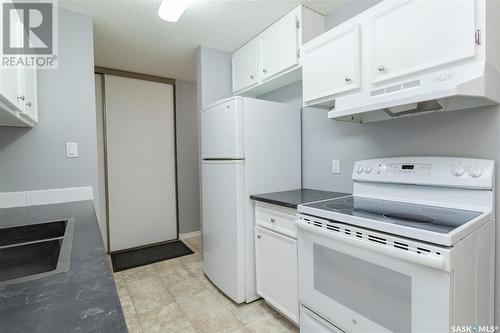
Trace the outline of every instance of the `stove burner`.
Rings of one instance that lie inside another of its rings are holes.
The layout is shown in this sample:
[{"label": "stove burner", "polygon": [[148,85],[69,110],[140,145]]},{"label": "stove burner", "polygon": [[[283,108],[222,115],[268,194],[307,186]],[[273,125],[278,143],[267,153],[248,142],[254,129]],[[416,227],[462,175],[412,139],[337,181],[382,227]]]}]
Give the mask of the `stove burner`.
[{"label": "stove burner", "polygon": [[346,210],[353,209],[353,205],[352,198],[350,197],[346,199],[341,200],[343,201],[337,200],[334,201],[341,201],[339,202],[334,202],[328,203],[323,205],[324,208],[332,210]]},{"label": "stove burner", "polygon": [[433,223],[437,221],[437,219],[432,217],[427,216],[418,214],[406,213],[390,213],[382,215],[385,217],[393,220],[397,220],[403,222],[425,223]]}]

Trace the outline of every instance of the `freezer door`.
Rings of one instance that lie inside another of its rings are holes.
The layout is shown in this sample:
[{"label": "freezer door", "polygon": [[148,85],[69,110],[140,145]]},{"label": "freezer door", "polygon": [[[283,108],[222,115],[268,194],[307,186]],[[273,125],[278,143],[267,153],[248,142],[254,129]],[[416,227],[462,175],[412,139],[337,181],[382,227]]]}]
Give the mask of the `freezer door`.
[{"label": "freezer door", "polygon": [[201,153],[202,158],[244,158],[243,147],[243,101],[239,98],[234,98],[218,104],[210,108],[201,111]]},{"label": "freezer door", "polygon": [[203,224],[203,270],[215,285],[229,297],[237,303],[245,302],[244,251],[244,211],[243,182],[244,162],[240,160],[234,161],[202,161],[202,202]]}]

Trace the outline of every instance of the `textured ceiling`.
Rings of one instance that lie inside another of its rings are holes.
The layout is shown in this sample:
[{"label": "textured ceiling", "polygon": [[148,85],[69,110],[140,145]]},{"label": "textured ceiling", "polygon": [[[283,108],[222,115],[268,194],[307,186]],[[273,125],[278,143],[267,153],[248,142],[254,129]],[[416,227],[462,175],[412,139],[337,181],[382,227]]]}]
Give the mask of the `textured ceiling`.
[{"label": "textured ceiling", "polygon": [[341,0],[308,1],[294,0],[239,0],[194,0],[177,23],[163,22],[157,14],[160,0],[59,0],[59,6],[93,16],[94,32],[95,65],[185,80],[195,80],[195,51],[198,46],[202,45],[228,51],[234,51],[243,44],[300,3],[324,15],[328,14],[341,4]]}]

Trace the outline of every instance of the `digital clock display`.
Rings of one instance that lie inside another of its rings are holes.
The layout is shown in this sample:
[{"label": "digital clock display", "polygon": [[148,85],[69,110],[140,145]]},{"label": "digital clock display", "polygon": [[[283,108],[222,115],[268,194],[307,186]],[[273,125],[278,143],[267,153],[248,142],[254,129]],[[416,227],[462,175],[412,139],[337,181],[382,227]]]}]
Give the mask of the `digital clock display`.
[{"label": "digital clock display", "polygon": [[414,169],[414,165],[402,165],[402,169],[405,170],[412,170]]}]

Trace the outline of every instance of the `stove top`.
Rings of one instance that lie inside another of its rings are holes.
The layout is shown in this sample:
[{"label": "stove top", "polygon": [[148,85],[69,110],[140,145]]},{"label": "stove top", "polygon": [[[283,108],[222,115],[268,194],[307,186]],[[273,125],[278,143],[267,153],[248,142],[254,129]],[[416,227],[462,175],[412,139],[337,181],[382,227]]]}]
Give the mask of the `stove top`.
[{"label": "stove top", "polygon": [[303,206],[372,220],[382,222],[444,234],[448,233],[466,223],[481,215],[483,212],[456,209],[383,200],[354,196],[349,196],[340,198],[302,205]]}]

